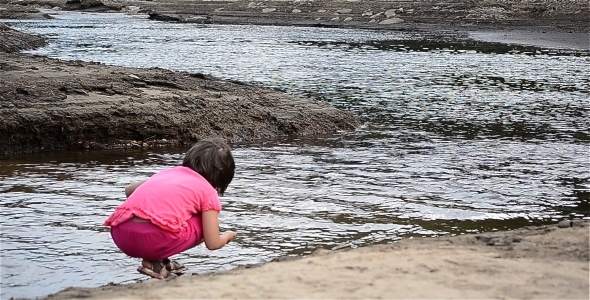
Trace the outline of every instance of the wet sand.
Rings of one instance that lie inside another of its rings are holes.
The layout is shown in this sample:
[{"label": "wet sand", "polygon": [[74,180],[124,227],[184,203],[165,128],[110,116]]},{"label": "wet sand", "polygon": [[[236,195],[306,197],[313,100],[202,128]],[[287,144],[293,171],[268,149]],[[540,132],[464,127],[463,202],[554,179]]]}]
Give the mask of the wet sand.
[{"label": "wet sand", "polygon": [[555,225],[523,228],[518,230],[466,235],[449,237],[406,239],[390,244],[334,251],[318,249],[310,256],[303,258],[283,259],[256,267],[242,268],[223,273],[187,276],[165,281],[151,279],[141,283],[93,288],[71,288],[46,298],[49,299],[190,299],[203,298],[214,299],[241,298],[256,299],[301,298],[410,299],[441,298],[450,299],[499,299],[510,298],[533,299],[589,299],[589,250],[590,228],[588,222],[577,221],[572,224],[565,222],[562,229]]}]

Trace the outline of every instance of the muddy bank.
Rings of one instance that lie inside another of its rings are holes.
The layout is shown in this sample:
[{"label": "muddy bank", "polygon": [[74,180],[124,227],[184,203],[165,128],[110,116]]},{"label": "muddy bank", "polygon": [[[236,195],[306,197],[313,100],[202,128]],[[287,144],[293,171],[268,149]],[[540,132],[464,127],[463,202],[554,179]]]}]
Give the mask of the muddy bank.
[{"label": "muddy bank", "polygon": [[140,283],[125,285],[113,285],[96,288],[71,288],[46,298],[49,299],[66,299],[79,298],[102,299],[235,298],[444,298],[466,299],[471,298],[525,298],[530,299],[567,298],[587,298],[589,286],[588,277],[590,227],[587,221],[565,222],[558,225],[528,227],[516,230],[449,237],[406,239],[391,244],[333,251],[318,249],[313,255],[303,258],[284,259],[253,268],[241,268],[224,273],[187,276],[167,281],[150,280]]},{"label": "muddy bank", "polygon": [[0,52],[11,53],[18,52],[24,50],[33,49],[45,46],[47,43],[43,38],[23,33],[15,30],[1,23],[0,24]]},{"label": "muddy bank", "polygon": [[16,54],[0,53],[0,155],[66,149],[141,147],[189,144],[206,136],[219,136],[231,141],[242,141],[288,135],[312,135],[354,129],[358,122],[351,113],[338,110],[326,104],[298,98],[282,93],[237,82],[227,82],[202,74],[192,74],[161,69],[140,69],[117,67],[79,61],[69,62],[39,57]]}]

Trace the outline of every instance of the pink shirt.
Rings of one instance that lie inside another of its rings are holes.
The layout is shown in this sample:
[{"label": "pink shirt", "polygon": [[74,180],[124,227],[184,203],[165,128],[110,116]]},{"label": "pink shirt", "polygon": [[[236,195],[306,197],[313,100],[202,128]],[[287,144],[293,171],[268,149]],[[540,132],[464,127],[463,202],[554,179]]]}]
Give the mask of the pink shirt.
[{"label": "pink shirt", "polygon": [[195,214],[211,210],[221,211],[221,204],[217,192],[204,177],[187,167],[180,166],[166,169],[154,175],[136,189],[115,211],[104,223],[105,226],[116,226],[130,219],[134,216],[148,220],[163,229],[173,232],[179,232],[187,225],[186,221]]}]

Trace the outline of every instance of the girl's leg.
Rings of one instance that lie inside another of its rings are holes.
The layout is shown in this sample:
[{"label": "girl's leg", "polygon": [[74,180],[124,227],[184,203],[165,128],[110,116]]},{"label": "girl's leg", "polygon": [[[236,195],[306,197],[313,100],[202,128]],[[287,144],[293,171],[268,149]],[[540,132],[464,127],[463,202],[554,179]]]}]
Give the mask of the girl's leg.
[{"label": "girl's leg", "polygon": [[[196,215],[187,221],[187,226],[179,233],[172,233],[162,229],[151,223],[145,222],[135,222],[131,220],[123,223],[118,226],[111,228],[111,234],[116,245],[126,254],[132,257],[143,258],[142,264],[138,270],[143,273],[150,272],[160,274],[167,270],[162,270],[162,266],[166,266],[170,272],[181,273],[187,270],[185,267],[176,262],[169,261],[168,257],[179,253],[194,247],[202,242],[202,220],[200,215]],[[153,274],[147,274],[154,277]]]},{"label": "girl's leg", "polygon": [[143,259],[138,271],[149,276],[160,279],[168,278],[168,272],[157,253],[161,251],[161,246],[159,241],[165,241],[169,239],[169,233],[148,222],[138,222],[131,220],[111,228],[111,235],[113,240],[120,250],[129,256]]},{"label": "girl's leg", "polygon": [[142,258],[149,261],[162,259],[166,257],[160,257],[160,253],[167,250],[167,241],[176,237],[175,234],[168,232],[149,222],[138,222],[130,220],[111,228],[111,235],[113,240],[120,250],[129,256],[138,258]]},{"label": "girl's leg", "polygon": [[163,229],[149,222],[136,222],[131,220],[111,228],[111,233],[113,240],[120,250],[131,257],[142,258],[149,261],[156,260],[161,260],[177,254],[191,248],[195,247],[203,241],[202,226],[202,220],[201,215],[194,215],[191,219],[187,220],[187,226],[179,233],[173,233]]}]

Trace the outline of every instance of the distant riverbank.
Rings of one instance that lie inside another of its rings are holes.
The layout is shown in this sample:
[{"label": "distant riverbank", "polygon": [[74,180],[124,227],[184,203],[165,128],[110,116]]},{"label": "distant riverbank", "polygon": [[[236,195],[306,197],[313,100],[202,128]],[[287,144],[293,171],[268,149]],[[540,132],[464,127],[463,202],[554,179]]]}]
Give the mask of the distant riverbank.
[{"label": "distant riverbank", "polygon": [[62,0],[22,0],[15,4],[0,4],[0,19],[52,18],[51,16],[38,10],[39,8],[93,12],[125,12],[135,14],[147,14],[151,19],[170,22],[178,22],[212,24],[243,24],[324,27],[359,28],[379,30],[388,30],[442,32],[462,32],[482,41],[532,45],[543,47],[577,49],[589,49],[588,25],[590,21],[590,13],[587,1],[579,0],[562,1],[550,0],[522,0],[462,1],[456,0],[443,2],[431,0],[423,1],[349,1],[331,0],[289,1],[291,0],[254,2],[245,0],[227,1],[177,0],[173,1],[157,0],[153,1],[87,0],[66,1]]}]

